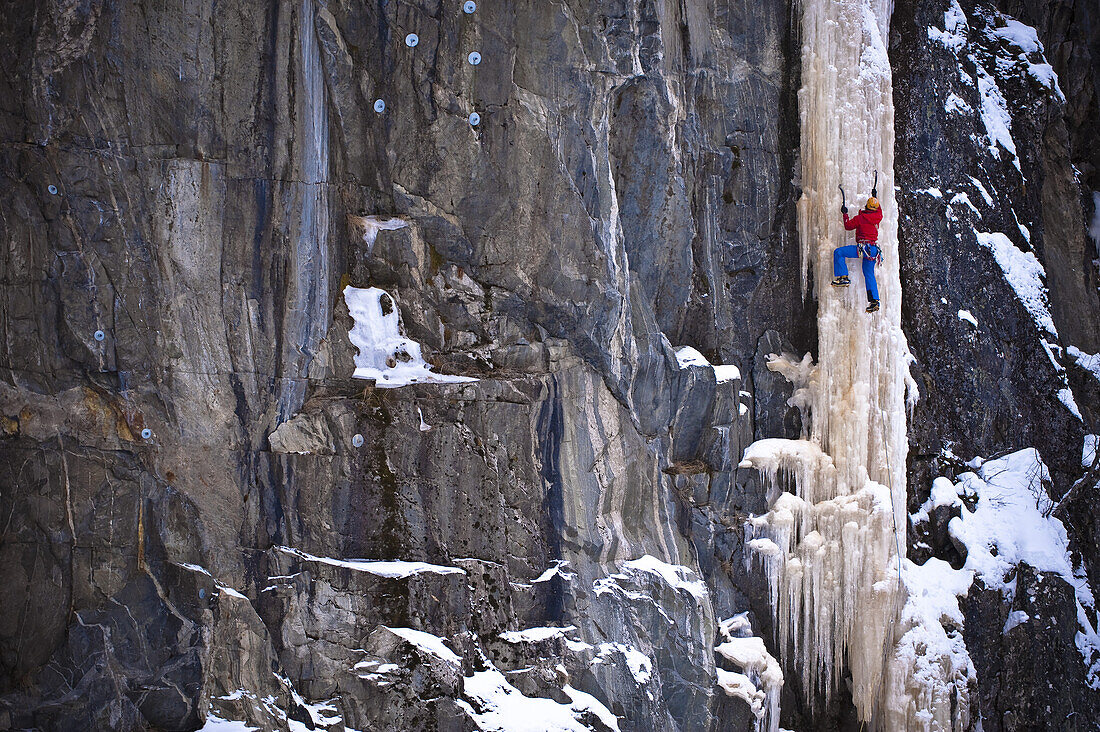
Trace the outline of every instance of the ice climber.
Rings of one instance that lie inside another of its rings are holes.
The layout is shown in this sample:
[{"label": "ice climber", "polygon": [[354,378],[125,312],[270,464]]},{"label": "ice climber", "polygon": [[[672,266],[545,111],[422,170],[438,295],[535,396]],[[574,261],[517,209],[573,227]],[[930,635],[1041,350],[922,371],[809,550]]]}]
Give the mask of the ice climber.
[{"label": "ice climber", "polygon": [[833,286],[844,287],[850,285],[846,258],[860,258],[862,262],[862,269],[866,283],[868,300],[867,313],[879,310],[878,290],[875,275],[875,267],[882,259],[880,247],[877,245],[878,227],[883,217],[877,198],[873,196],[868,199],[864,209],[855,216],[849,218],[846,205],[841,206],[845,229],[856,231],[856,245],[841,246],[833,250]]}]

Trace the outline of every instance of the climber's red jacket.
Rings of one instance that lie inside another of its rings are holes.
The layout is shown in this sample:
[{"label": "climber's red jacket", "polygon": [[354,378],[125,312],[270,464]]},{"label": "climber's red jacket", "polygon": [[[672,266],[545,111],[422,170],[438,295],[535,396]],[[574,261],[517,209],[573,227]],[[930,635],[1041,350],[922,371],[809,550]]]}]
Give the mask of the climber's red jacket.
[{"label": "climber's red jacket", "polygon": [[845,230],[855,230],[857,242],[877,242],[879,224],[882,220],[883,216],[881,209],[873,211],[865,209],[850,219],[847,213],[843,214]]}]

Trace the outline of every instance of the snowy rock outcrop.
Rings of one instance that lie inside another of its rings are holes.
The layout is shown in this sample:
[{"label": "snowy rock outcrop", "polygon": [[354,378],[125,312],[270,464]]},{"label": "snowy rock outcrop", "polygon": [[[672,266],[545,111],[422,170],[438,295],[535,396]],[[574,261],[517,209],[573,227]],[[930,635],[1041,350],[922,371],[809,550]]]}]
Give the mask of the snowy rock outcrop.
[{"label": "snowy rock outcrop", "polygon": [[[806,687],[792,649],[777,643],[806,631],[776,623],[765,573],[748,568],[743,526],[778,499],[779,480],[740,466],[747,447],[820,428],[794,385],[772,363],[810,376],[838,349],[837,306],[803,296],[800,231],[815,226],[822,251],[839,235],[834,189],[802,173],[824,147],[886,146],[873,108],[832,120],[813,148],[802,126],[803,2],[337,2],[330,0],[8,3],[0,13],[0,729],[539,730],[814,730],[853,728],[854,703],[843,663],[830,700]],[[875,350],[883,338],[906,338],[923,399],[901,422],[897,381],[873,386],[882,395],[891,469],[872,458],[883,435],[867,430],[868,444],[827,453],[839,471],[892,488],[908,483],[889,513],[884,490],[818,499],[863,502],[879,524],[909,521],[908,573],[949,567],[954,583],[970,559],[955,522],[984,509],[964,461],[1035,448],[1051,479],[1040,483],[1065,531],[1071,580],[1060,569],[1017,567],[1012,579],[976,579],[966,593],[931,593],[910,622],[956,649],[951,673],[978,685],[972,698],[987,730],[1021,728],[1045,707],[1090,710],[1092,691],[1078,610],[1097,626],[1079,583],[1095,589],[1100,565],[1096,467],[1080,465],[1082,436],[1100,434],[1094,277],[1084,260],[1096,189],[1095,9],[1082,2],[898,3],[867,56],[883,92],[883,44],[889,44],[898,157],[883,156],[880,193],[898,185],[889,293],[874,330],[849,333],[856,367],[879,375],[901,340]],[[1053,331],[1041,329],[978,233],[1003,234],[1044,290]],[[979,82],[1002,98],[1007,124],[987,127]],[[866,194],[865,171],[842,167],[845,185]],[[823,287],[823,264],[808,271],[807,296]]]}]

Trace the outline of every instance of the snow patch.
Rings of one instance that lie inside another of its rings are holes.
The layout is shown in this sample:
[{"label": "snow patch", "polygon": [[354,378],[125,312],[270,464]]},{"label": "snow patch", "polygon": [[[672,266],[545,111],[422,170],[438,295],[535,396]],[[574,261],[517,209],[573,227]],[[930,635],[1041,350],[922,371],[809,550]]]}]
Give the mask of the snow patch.
[{"label": "snow patch", "polygon": [[621,566],[628,571],[648,573],[659,577],[668,585],[678,590],[684,590],[700,601],[707,601],[708,591],[704,581],[696,577],[695,573],[690,568],[680,565],[672,565],[647,554],[638,559],[623,562]]},{"label": "snow patch", "polygon": [[[1085,608],[1095,609],[1095,600],[1083,570],[1073,570],[1066,528],[1053,513],[1055,505],[1046,492],[1044,483],[1049,481],[1048,470],[1035,449],[1027,448],[994,460],[973,459],[969,464],[977,470],[959,475],[956,491],[969,499],[974,507],[973,512],[964,505],[960,516],[952,519],[948,526],[951,536],[967,548],[967,560],[959,574],[980,575],[987,587],[1000,590],[1011,598],[1015,591],[1015,567],[1024,561],[1039,572],[1058,574],[1074,588],[1077,605],[1078,631],[1074,640],[1082,656],[1090,686],[1100,691],[1100,638]],[[1006,622],[1005,632],[1012,629]]]},{"label": "snow patch", "polygon": [[928,35],[929,39],[940,43],[950,50],[957,53],[966,45],[966,35],[969,29],[965,14],[956,0],[952,0],[951,6],[944,12],[944,29],[941,30],[932,26],[928,27]]},{"label": "snow patch", "polygon": [[696,349],[690,346],[677,347],[675,352],[679,368],[682,369],[694,366],[712,367],[717,383],[741,379],[741,373],[736,365],[713,365]]},{"label": "snow patch", "polygon": [[438,374],[433,372],[423,358],[420,344],[402,336],[400,332],[400,318],[396,301],[392,295],[378,288],[357,288],[349,286],[343,290],[346,304],[355,324],[349,333],[350,339],[358,351],[355,361],[354,378],[374,379],[378,388],[395,388],[418,382],[441,383],[464,383],[477,381],[471,377]]},{"label": "snow patch", "polygon": [[974,113],[972,109],[963,99],[953,92],[952,92],[945,101],[944,108],[946,112],[950,113],[965,114],[969,114]]},{"label": "snow patch", "polygon": [[1040,572],[1054,572],[1074,584],[1072,567],[1068,555],[1068,537],[1061,521],[1051,515],[1054,505],[1042,484],[1051,478],[1036,449],[1027,448],[994,460],[983,461],[977,471],[962,474],[956,488],[960,494],[976,498],[973,511],[964,506],[960,517],[953,518],[949,524],[950,534],[968,548],[964,568],[978,572],[990,588],[1011,591],[1009,576],[1020,562],[1026,562]]},{"label": "snow patch", "polygon": [[1060,88],[1057,75],[1045,60],[1037,63],[1031,61],[1026,57],[1031,54],[1043,55],[1044,49],[1034,28],[1011,18],[1005,17],[1006,26],[993,28],[992,35],[1023,51],[1016,59],[1026,65],[1027,72],[1041,84],[1045,87],[1052,90],[1060,100],[1065,101],[1064,95]]},{"label": "snow patch", "polygon": [[959,319],[971,323],[974,327],[978,327],[978,323],[975,317],[969,311],[964,309],[960,309],[957,314]]},{"label": "snow patch", "polygon": [[653,663],[648,656],[632,646],[621,643],[604,642],[599,644],[598,654],[593,662],[600,663],[613,654],[618,653],[622,655],[637,685],[644,685],[651,679]]},{"label": "snow patch", "polygon": [[980,193],[988,206],[993,206],[994,200],[982,183],[972,176],[967,176],[971,182]]},{"label": "snow patch", "polygon": [[563,636],[568,633],[577,629],[572,625],[562,627],[554,626],[548,626],[534,627],[518,631],[511,631],[499,633],[499,637],[507,643],[536,642],[540,642],[553,638]]},{"label": "snow patch", "polygon": [[206,569],[196,564],[173,562],[176,566],[203,574],[211,578],[218,590],[228,595],[241,599],[248,600],[245,595],[228,585],[218,580]]},{"label": "snow patch", "polygon": [[1011,133],[1011,117],[1008,111],[1007,103],[995,80],[982,66],[976,65],[978,88],[981,99],[980,115],[986,130],[991,154],[1000,160],[1000,151],[999,146],[1012,155],[1013,163],[1018,170],[1022,170],[1017,155],[1017,151]]},{"label": "snow patch", "polygon": [[1002,630],[1002,634],[1006,634],[1016,627],[1030,620],[1030,616],[1025,611],[1017,610],[1009,614]]},{"label": "snow patch", "polygon": [[1046,288],[1044,284],[1045,269],[1032,252],[1025,252],[1015,247],[1005,234],[998,232],[989,233],[976,231],[975,234],[979,243],[992,251],[995,259],[1018,298],[1028,311],[1038,326],[1047,333],[1056,337],[1057,333],[1049,308]]},{"label": "snow patch", "polygon": [[433,655],[448,663],[457,666],[461,666],[461,658],[444,644],[444,639],[438,636],[418,630],[407,628],[382,626],[424,651]]},{"label": "snow patch", "polygon": [[992,30],[993,35],[1006,41],[1019,48],[1026,54],[1042,52],[1043,48],[1038,39],[1036,29],[1011,18],[1005,18],[1006,25]]},{"label": "snow patch", "polygon": [[570,581],[576,574],[566,569],[570,563],[566,560],[556,560],[553,566],[549,567],[537,578],[533,580],[531,584],[545,582],[550,580],[556,576],[561,576],[563,580]]},{"label": "snow patch", "polygon": [[1064,387],[1057,392],[1057,396],[1059,400],[1077,419],[1083,422],[1084,420],[1073,394],[1070,388]]},{"label": "snow patch", "polygon": [[1020,222],[1018,216],[1013,208],[1012,211],[1017,226],[1025,240],[1029,244],[1031,243],[1031,239],[1030,230],[1025,225]]},{"label": "snow patch", "polygon": [[690,346],[683,346],[676,349],[675,352],[679,368],[683,369],[692,366],[710,366],[709,361],[696,349]]},{"label": "snow patch", "polygon": [[277,551],[292,555],[303,561],[308,561],[365,572],[387,578],[403,578],[422,573],[447,574],[467,574],[462,568],[450,566],[436,565],[422,562],[355,559],[338,559],[316,556],[294,548],[283,546],[276,546]]},{"label": "snow patch", "polygon": [[587,732],[590,728],[579,719],[583,714],[593,714],[611,729],[618,731],[618,719],[595,697],[566,685],[562,690],[571,700],[571,704],[561,704],[551,699],[525,696],[520,690],[511,685],[499,670],[491,668],[464,678],[464,699],[458,701],[480,729],[489,732]]},{"label": "snow patch", "polygon": [[1100,382],[1100,354],[1090,354],[1082,351],[1075,346],[1067,346],[1066,353],[1073,358],[1077,365],[1088,371]]},{"label": "snow patch", "polygon": [[932,187],[925,189],[919,189],[914,191],[914,193],[921,194],[926,194],[931,196],[935,198],[942,199],[943,195],[942,191],[936,187]]},{"label": "snow patch", "polygon": [[244,722],[227,720],[211,713],[207,715],[205,723],[203,727],[199,728],[198,732],[257,732],[260,728],[247,725]]},{"label": "snow patch", "polygon": [[968,195],[963,192],[959,192],[948,202],[948,206],[962,204],[970,208],[977,217],[982,218],[980,213],[970,200]]}]

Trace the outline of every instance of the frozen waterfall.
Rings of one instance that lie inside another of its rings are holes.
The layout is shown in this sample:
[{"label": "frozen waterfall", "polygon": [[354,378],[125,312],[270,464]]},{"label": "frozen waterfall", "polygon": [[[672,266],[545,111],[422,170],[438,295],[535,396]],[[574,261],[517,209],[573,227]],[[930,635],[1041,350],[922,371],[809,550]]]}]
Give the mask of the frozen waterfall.
[{"label": "frozen waterfall", "polygon": [[[901,294],[893,172],[894,117],[890,68],[886,47],[892,3],[888,0],[807,0],[802,3],[802,86],[800,93],[803,194],[798,206],[804,294],[812,281],[818,301],[819,361],[773,357],[768,366],[795,383],[792,403],[802,410],[807,431],[801,440],[762,440],[748,447],[740,466],[760,469],[770,483],[770,512],[749,522],[746,533],[751,555],[767,573],[780,653],[789,672],[801,675],[806,696],[823,701],[839,686],[842,672],[850,671],[853,702],[861,719],[882,730],[950,729],[968,720],[967,684],[936,673],[935,659],[914,659],[895,650],[905,592],[900,580],[906,530],[906,396],[915,401],[917,389],[908,374],[909,351],[901,326]],[[863,276],[854,270],[849,289],[830,288],[833,248],[852,241],[841,220],[839,184],[845,187],[852,210],[862,207],[878,169],[878,195],[884,215],[878,236],[884,259],[877,272],[882,311],[866,314]]]}]

